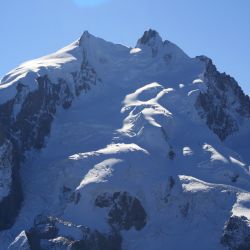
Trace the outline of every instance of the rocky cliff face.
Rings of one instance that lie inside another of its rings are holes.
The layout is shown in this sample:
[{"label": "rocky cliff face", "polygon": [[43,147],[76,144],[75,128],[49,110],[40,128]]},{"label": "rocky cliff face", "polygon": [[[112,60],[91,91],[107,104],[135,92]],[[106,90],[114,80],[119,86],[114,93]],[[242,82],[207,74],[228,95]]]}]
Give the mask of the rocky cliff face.
[{"label": "rocky cliff face", "polygon": [[2,187],[0,199],[0,228],[5,229],[12,226],[20,208],[23,198],[22,191],[22,187],[20,183],[19,168],[21,163],[25,161],[25,153],[30,150],[41,150],[45,145],[46,136],[49,136],[52,123],[57,110],[60,107],[67,110],[71,105],[73,100],[83,92],[86,92],[99,81],[93,68],[88,64],[84,50],[82,48],[82,60],[80,69],[69,73],[73,76],[74,87],[72,90],[65,79],[59,77],[52,82],[49,75],[38,76],[34,78],[35,90],[31,90],[29,86],[25,84],[26,79],[15,82],[15,93],[12,98],[0,105],[1,149],[1,157],[2,167],[0,183]]},{"label": "rocky cliff face", "polygon": [[114,228],[117,230],[130,230],[133,226],[137,230],[141,230],[146,224],[146,220],[147,216],[145,211],[140,202],[137,198],[131,196],[125,192],[115,192],[114,194],[110,194],[106,193],[98,196],[95,201],[95,206],[102,208],[110,208],[108,214],[108,222],[112,228]]},{"label": "rocky cliff face", "polygon": [[206,66],[204,75],[204,79],[206,83],[207,87],[207,91],[204,93],[200,93],[197,99],[196,106],[201,117],[206,120],[208,126],[221,140],[225,140],[228,136],[237,131],[241,125],[241,120],[250,117],[250,100],[249,96],[244,94],[244,93],[236,81],[230,76],[223,73],[218,72],[215,66],[212,62],[212,60],[205,57],[198,57],[201,61],[205,62]]},{"label": "rocky cliff face", "polygon": [[[223,248],[236,250],[249,248],[249,203],[250,199],[249,158],[243,160],[238,151],[228,147],[224,141],[243,129],[250,127],[250,101],[233,78],[218,71],[208,57],[189,58],[180,48],[168,41],[164,41],[156,31],[149,30],[139,39],[135,48],[131,49],[121,45],[116,45],[95,37],[87,32],[77,41],[52,55],[23,64],[5,76],[0,85],[0,242],[0,249],[90,249],[97,250],[146,249],[159,250],[167,246],[171,249],[190,249],[197,248],[206,250]],[[204,245],[208,237],[214,240]]]},{"label": "rocky cliff face", "polygon": [[21,189],[21,185],[19,171],[19,153],[16,148],[16,145],[11,143],[11,141],[6,138],[1,147],[1,176],[0,183],[1,187],[0,212],[0,228],[5,229],[11,227],[15,221],[15,219],[21,206],[21,203],[23,198]]},{"label": "rocky cliff face", "polygon": [[235,216],[232,216],[226,223],[224,228],[223,235],[221,239],[221,243],[226,247],[233,250],[243,250],[250,249],[250,231],[249,222],[247,218],[243,216],[239,217]]},{"label": "rocky cliff face", "polygon": [[[80,225],[76,226],[64,221],[59,220],[58,218],[48,217],[40,215],[34,220],[34,225],[31,229],[21,233],[11,245],[9,249],[17,249],[21,247],[27,247],[23,249],[30,250],[59,249],[81,250],[79,249],[96,250],[121,250],[121,237],[118,232],[113,231],[106,235],[99,232]],[[60,235],[60,231],[64,229],[68,231],[77,231],[80,236],[78,240],[69,235]]]}]

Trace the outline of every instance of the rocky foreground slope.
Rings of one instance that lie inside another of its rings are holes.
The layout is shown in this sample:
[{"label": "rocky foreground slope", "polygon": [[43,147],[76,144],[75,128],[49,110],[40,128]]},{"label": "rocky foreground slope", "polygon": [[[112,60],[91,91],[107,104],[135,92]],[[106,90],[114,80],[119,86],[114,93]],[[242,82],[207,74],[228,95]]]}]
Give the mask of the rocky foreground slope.
[{"label": "rocky foreground slope", "polygon": [[0,87],[0,249],[89,249],[93,250],[186,249],[210,250],[215,249],[250,250],[250,177],[249,173],[250,125],[250,100],[233,78],[217,70],[211,59],[204,56],[191,58],[173,43],[163,40],[156,31],[149,30],[139,39],[135,48],[130,48],[105,41],[85,32],[79,40],[51,55],[24,63],[6,75],[2,80]]}]

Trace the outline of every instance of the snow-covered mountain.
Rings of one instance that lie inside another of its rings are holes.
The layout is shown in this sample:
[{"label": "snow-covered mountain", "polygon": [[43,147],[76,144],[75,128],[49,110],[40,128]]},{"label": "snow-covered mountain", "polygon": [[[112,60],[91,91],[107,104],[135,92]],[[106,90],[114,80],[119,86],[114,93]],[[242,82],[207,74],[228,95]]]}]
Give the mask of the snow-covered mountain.
[{"label": "snow-covered mountain", "polygon": [[249,173],[250,155],[250,98],[245,95],[236,81],[228,75],[218,72],[211,59],[204,56],[191,58],[173,43],[163,40],[156,31],[149,30],[139,39],[135,49],[111,43],[85,32],[79,40],[51,55],[24,63],[6,75],[2,80],[0,87],[0,250],[19,249],[25,250],[54,249],[131,250],[193,249],[202,250],[250,250],[250,177]]}]

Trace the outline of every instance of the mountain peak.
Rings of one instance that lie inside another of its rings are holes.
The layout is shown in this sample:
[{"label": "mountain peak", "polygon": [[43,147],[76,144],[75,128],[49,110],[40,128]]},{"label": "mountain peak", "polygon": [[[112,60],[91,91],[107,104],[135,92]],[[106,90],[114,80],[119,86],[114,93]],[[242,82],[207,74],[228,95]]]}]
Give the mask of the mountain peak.
[{"label": "mountain peak", "polygon": [[150,30],[144,32],[143,36],[139,39],[137,43],[136,48],[139,48],[152,54],[152,57],[157,57],[158,55],[162,55],[169,64],[170,61],[174,61],[179,63],[184,60],[188,59],[188,56],[176,45],[167,40],[164,41],[157,31],[156,31],[152,29],[148,29]]},{"label": "mountain peak", "polygon": [[85,30],[79,40],[79,42],[80,46],[83,42],[84,41],[87,39],[90,39],[88,38],[93,37],[92,33],[91,35],[86,29],[86,32]]},{"label": "mountain peak", "polygon": [[153,42],[151,41],[158,41],[162,42],[162,39],[158,32],[154,30],[150,29],[149,30],[144,32],[143,36],[139,39],[137,44],[144,45],[149,45]]},{"label": "mountain peak", "polygon": [[148,49],[152,52],[152,56],[154,57],[157,56],[158,52],[159,49],[163,47],[163,42],[162,38],[157,31],[150,29],[149,30],[144,32],[143,36],[139,39],[137,43],[136,48],[144,49],[148,50]]}]

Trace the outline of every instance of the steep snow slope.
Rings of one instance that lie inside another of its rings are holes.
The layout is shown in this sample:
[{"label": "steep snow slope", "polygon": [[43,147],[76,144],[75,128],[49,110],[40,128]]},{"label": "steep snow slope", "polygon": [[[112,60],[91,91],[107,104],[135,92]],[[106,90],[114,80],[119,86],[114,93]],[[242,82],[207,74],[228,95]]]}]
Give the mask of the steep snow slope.
[{"label": "steep snow slope", "polygon": [[[167,249],[173,250],[178,249],[249,249],[250,198],[249,159],[242,149],[250,145],[238,139],[249,126],[249,100],[241,92],[237,84],[228,84],[231,78],[220,74],[207,57],[189,58],[180,48],[168,41],[163,42],[157,31],[148,30],[139,41],[136,48],[129,48],[104,41],[85,32],[78,41],[52,55],[23,64],[3,78],[0,91],[3,131],[2,148],[6,149],[7,140],[24,160],[19,160],[17,169],[24,199],[20,211],[8,228],[0,233],[0,249]],[[17,181],[10,176],[12,165],[6,159],[3,164],[4,169],[1,180],[4,189],[0,197],[7,196],[11,189],[9,183]],[[238,152],[235,142],[242,146]],[[27,119],[32,125],[27,130]]]}]

